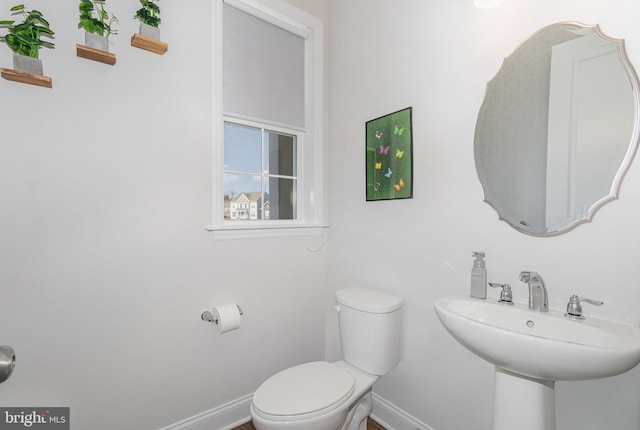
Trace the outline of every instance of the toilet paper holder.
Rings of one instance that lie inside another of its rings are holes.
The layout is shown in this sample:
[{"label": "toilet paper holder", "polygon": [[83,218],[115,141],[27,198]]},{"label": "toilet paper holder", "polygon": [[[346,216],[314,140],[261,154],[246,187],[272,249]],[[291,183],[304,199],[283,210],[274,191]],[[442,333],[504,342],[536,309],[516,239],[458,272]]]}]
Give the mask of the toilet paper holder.
[{"label": "toilet paper holder", "polygon": [[[213,315],[209,310],[205,311],[201,314],[201,319],[206,322],[210,322],[217,325],[218,323],[218,318],[213,316]],[[240,306],[236,304],[236,306],[238,309],[240,316],[244,315],[244,313]]]}]

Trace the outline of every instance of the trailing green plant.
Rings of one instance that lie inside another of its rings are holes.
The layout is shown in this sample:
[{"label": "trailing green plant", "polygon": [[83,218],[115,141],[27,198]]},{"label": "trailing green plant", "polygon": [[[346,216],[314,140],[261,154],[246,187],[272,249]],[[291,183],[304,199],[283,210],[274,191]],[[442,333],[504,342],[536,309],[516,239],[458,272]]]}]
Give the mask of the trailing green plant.
[{"label": "trailing green plant", "polygon": [[134,17],[143,23],[153,27],[158,27],[161,22],[160,13],[160,8],[155,2],[158,0],[140,0],[142,7],[136,13]]},{"label": "trailing green plant", "polygon": [[107,12],[104,7],[105,0],[80,0],[79,7],[80,17],[78,25],[78,28],[84,28],[87,32],[96,34],[104,37],[108,37],[112,34],[117,34],[117,32],[112,26],[114,24],[119,22],[116,16]]},{"label": "trailing green plant", "polygon": [[23,23],[15,24],[15,20],[4,20],[0,21],[0,27],[4,27],[8,29],[8,33],[4,36],[0,36],[0,41],[5,42],[13,52],[34,58],[39,58],[39,48],[42,47],[54,48],[54,43],[40,39],[42,35],[52,36],[55,34],[49,27],[48,21],[44,18],[42,13],[36,10],[27,10],[23,4],[12,7],[9,11],[23,15],[24,19]]}]

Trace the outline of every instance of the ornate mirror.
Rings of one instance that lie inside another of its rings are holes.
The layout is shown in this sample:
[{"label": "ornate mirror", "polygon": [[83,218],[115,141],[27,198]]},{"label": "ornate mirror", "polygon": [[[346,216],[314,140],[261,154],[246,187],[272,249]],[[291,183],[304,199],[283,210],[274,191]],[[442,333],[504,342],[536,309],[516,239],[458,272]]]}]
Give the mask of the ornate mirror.
[{"label": "ornate mirror", "polygon": [[558,23],[542,29],[525,41],[506,59],[497,74],[488,84],[476,126],[474,147],[476,168],[484,190],[484,200],[498,212],[500,218],[521,232],[538,236],[561,234],[584,222],[589,222],[599,207],[616,198],[621,181],[634,155],[638,141],[639,108],[638,79],[625,53],[623,41],[606,37],[598,27],[572,23]]}]

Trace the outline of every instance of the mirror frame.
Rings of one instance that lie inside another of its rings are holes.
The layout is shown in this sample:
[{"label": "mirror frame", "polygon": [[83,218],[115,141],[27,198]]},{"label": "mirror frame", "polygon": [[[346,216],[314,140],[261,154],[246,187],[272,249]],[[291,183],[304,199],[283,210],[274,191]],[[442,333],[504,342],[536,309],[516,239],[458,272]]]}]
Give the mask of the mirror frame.
[{"label": "mirror frame", "polygon": [[[496,74],[488,81],[482,103],[480,107],[474,135],[474,161],[478,178],[483,188],[483,201],[493,208],[499,216],[499,220],[503,221],[519,232],[532,236],[541,237],[557,236],[568,232],[582,224],[591,222],[596,212],[606,204],[618,198],[622,180],[632,163],[640,141],[640,85],[636,72],[627,55],[624,40],[610,37],[603,33],[598,25],[589,25],[572,21],[563,21],[548,25],[532,33],[519,44],[504,60]],[[608,194],[597,201],[588,209],[584,217],[578,218],[565,226],[553,231],[541,233],[528,231],[504,218],[498,210],[498,205],[494,202],[489,201],[486,197],[487,194],[481,173],[478,168],[478,163],[476,156],[478,144],[476,140],[480,118],[489,94],[490,84],[499,76],[509,59],[519,52],[522,47],[533,37],[551,28],[560,25],[571,25],[586,29],[592,29],[596,35],[606,41],[617,44],[618,57],[631,83],[635,113],[631,138],[623,159],[615,174]]]}]

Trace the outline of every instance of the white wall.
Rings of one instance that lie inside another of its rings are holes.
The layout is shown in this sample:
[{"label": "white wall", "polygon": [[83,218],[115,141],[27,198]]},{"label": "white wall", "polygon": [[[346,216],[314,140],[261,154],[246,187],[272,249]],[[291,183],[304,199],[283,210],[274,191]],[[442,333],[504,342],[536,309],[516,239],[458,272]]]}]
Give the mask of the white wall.
[{"label": "white wall", "polygon": [[[333,1],[331,5],[330,38],[330,220],[329,291],[347,284],[369,284],[406,298],[402,360],[397,370],[379,380],[375,392],[436,430],[490,429],[493,383],[492,366],[473,356],[445,332],[431,307],[435,298],[468,291],[472,250],[485,250],[490,281],[511,283],[517,298],[526,299],[527,290],[517,277],[521,270],[540,271],[547,284],[553,306],[563,307],[571,293],[605,300],[600,312],[640,321],[640,267],[637,252],[640,229],[640,160],[635,160],[624,180],[619,199],[597,212],[594,221],[559,237],[539,238],[522,235],[501,221],[484,200],[473,161],[474,127],[487,81],[495,75],[503,59],[525,38],[547,24],[568,20],[600,25],[606,35],[625,39],[631,62],[640,68],[640,32],[637,25],[640,3],[621,0],[596,1],[506,0],[501,8],[476,11],[472,1],[374,0]],[[367,120],[413,105],[415,190],[413,200],[365,202],[364,129]],[[623,375],[598,381],[557,383],[558,430],[599,429],[634,430],[640,428],[640,368]],[[340,356],[334,318],[327,309],[327,353],[330,360]],[[585,307],[586,314],[597,310]]]},{"label": "white wall", "polygon": [[[214,241],[204,228],[211,218],[210,1],[162,2],[162,39],[169,43],[169,50],[163,57],[131,47],[129,39],[138,26],[132,18],[139,3],[128,0],[111,0],[106,4],[121,22],[112,50],[117,56],[117,65],[110,66],[75,57],[75,44],[83,41],[83,33],[77,29],[77,1],[30,0],[26,6],[43,11],[56,32],[56,49],[42,51],[45,74],[53,78],[53,90],[0,80],[2,137],[0,148],[0,343],[15,347],[18,362],[13,376],[0,386],[0,406],[71,406],[72,429],[157,429],[251,393],[268,375],[289,365],[324,357],[324,312],[327,252],[307,253],[305,237],[260,240]],[[231,301],[239,303],[245,311],[241,329],[221,336],[199,318],[205,307]],[[11,68],[11,52],[0,45],[0,67]],[[4,4],[0,17],[8,17],[9,5]]]}]

